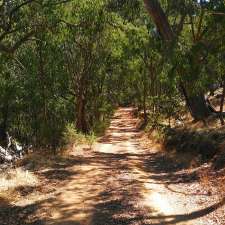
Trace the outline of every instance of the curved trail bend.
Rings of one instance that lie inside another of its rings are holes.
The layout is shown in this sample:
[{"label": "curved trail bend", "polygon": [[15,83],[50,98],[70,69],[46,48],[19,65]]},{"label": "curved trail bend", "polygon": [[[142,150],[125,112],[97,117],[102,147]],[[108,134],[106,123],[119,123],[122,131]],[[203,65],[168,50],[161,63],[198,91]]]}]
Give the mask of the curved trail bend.
[{"label": "curved trail bend", "polygon": [[120,108],[115,114],[112,120],[110,127],[103,138],[100,139],[93,152],[87,152],[78,158],[80,159],[67,170],[68,175],[67,182],[63,181],[56,197],[51,200],[48,204],[50,216],[45,223],[51,225],[144,225],[151,224],[158,225],[169,224],[196,225],[201,224],[199,218],[213,211],[212,207],[200,209],[202,205],[190,204],[185,201],[189,193],[180,192],[179,185],[186,183],[185,176],[176,172],[174,165],[171,162],[169,165],[164,156],[154,150],[146,149],[142,149],[139,144],[140,134],[136,129],[137,120],[133,116],[133,112],[132,108]]}]

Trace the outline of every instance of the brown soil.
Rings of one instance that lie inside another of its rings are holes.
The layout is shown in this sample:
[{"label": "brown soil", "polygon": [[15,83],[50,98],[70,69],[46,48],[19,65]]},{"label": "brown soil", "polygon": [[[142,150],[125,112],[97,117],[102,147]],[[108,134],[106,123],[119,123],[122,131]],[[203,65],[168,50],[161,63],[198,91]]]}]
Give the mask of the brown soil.
[{"label": "brown soil", "polygon": [[43,184],[39,188],[41,193],[45,193],[45,197],[41,199],[31,202],[21,201],[13,205],[6,206],[0,210],[0,218],[3,224],[11,225],[16,224],[31,225],[29,224],[66,225],[143,225],[152,224],[156,225],[171,224],[201,225],[214,224],[225,224],[216,220],[213,214],[219,211],[221,216],[225,214],[224,206],[225,200],[220,200],[212,197],[212,194],[202,188],[199,183],[198,173],[197,169],[189,170],[185,169],[162,153],[153,148],[144,148],[141,144],[141,132],[136,129],[137,120],[133,116],[133,108],[122,108],[117,111],[112,119],[111,125],[104,137],[101,138],[92,151],[87,149],[79,156],[75,153],[68,159],[54,165],[50,169],[38,171]]}]

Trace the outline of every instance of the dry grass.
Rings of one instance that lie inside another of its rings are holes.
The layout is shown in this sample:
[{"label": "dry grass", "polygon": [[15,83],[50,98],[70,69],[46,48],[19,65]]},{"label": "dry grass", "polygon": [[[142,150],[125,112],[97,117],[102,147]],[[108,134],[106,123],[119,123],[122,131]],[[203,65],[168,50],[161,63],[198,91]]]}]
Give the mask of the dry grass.
[{"label": "dry grass", "polygon": [[21,168],[17,168],[15,169],[8,169],[8,170],[1,173],[0,176],[0,199],[4,199],[9,201],[13,201],[19,198],[20,194],[18,190],[22,188],[23,187],[34,187],[38,184],[38,180],[37,176],[33,173],[28,171]]},{"label": "dry grass", "polygon": [[60,152],[55,156],[52,151],[37,150],[33,153],[31,153],[21,160],[16,162],[16,168],[11,168],[4,171],[0,172],[0,207],[18,203],[19,202],[29,202],[29,204],[41,199],[45,199],[48,194],[54,189],[46,178],[47,177],[41,176],[42,171],[54,168],[58,163],[62,164],[66,163],[68,159],[71,155]]},{"label": "dry grass", "polygon": [[16,168],[8,169],[0,173],[0,204],[4,204],[3,200],[10,203],[15,202],[19,200],[24,199],[24,196],[27,196],[33,193],[38,188],[42,181],[37,172],[43,169],[50,168],[56,163],[60,161],[66,160],[66,157],[61,155],[54,155],[50,152],[42,151],[36,151],[36,152],[28,155],[23,159],[17,162]]},{"label": "dry grass", "polygon": [[35,150],[35,152],[25,156],[23,159],[17,162],[17,166],[21,167],[22,166],[27,168],[30,170],[35,171],[45,168],[51,167],[57,163],[55,162],[62,161],[70,156],[69,155],[73,152],[72,151],[75,149],[67,148],[64,149],[59,151],[55,154],[51,151],[39,150]]}]

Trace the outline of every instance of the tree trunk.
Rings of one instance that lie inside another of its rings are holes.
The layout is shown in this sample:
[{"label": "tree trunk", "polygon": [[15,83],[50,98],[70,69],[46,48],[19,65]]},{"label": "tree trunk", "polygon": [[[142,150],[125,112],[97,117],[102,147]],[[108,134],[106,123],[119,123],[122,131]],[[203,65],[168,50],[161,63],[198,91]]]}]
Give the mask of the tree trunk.
[{"label": "tree trunk", "polygon": [[38,41],[37,42],[37,51],[39,59],[38,70],[38,74],[39,84],[41,91],[42,98],[43,104],[42,111],[44,123],[46,123],[47,119],[47,110],[46,95],[47,97],[46,90],[45,72],[45,65],[43,51],[43,42],[40,37]]},{"label": "tree trunk", "polygon": [[223,113],[223,108],[225,96],[225,81],[223,81],[223,92],[221,97],[220,108],[220,117],[221,125],[223,126],[225,123],[224,124]]},{"label": "tree trunk", "polygon": [[[175,35],[163,10],[158,0],[144,0],[145,5],[148,12],[150,16],[153,20],[163,38],[167,41],[172,42],[174,41]],[[206,100],[203,93],[198,93],[195,95],[189,94],[185,87],[183,85],[179,85],[181,86],[181,91],[185,98],[186,104],[192,116],[195,120],[203,120],[209,116],[212,112],[213,111],[209,104],[207,104]]]},{"label": "tree trunk", "polygon": [[210,105],[207,104],[205,97],[203,93],[201,93],[194,95],[189,95],[184,85],[180,84],[180,89],[185,99],[185,101],[190,113],[194,120],[203,120],[209,116],[211,113],[212,115],[212,110],[210,106]]},{"label": "tree trunk", "polygon": [[78,95],[77,101],[77,105],[76,103],[77,109],[76,124],[76,128],[80,131],[84,133],[87,133],[88,131],[87,123],[86,119],[85,104],[85,100],[84,100],[82,95],[80,95],[79,97]]},{"label": "tree trunk", "polygon": [[8,126],[8,122],[9,106],[8,99],[5,98],[5,100],[3,104],[2,113],[2,122],[0,126],[0,144],[5,147],[7,146],[7,134],[6,134]]},{"label": "tree trunk", "polygon": [[146,76],[144,73],[144,77],[143,84],[144,87],[143,90],[144,88],[143,93],[143,104],[144,118],[144,123],[147,124],[148,117],[147,114],[146,100],[147,94],[147,89],[146,85],[147,87],[146,80]]},{"label": "tree trunk", "polygon": [[171,27],[165,14],[158,1],[159,0],[144,0],[145,5],[148,12],[151,17],[156,25],[161,34],[166,41],[171,41],[174,39],[174,35]]}]

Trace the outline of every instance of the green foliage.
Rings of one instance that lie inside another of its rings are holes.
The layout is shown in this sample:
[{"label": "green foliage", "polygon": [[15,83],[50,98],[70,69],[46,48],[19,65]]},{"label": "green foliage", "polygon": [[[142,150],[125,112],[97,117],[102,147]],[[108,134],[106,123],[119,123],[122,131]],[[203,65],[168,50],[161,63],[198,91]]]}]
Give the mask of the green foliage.
[{"label": "green foliage", "polygon": [[203,129],[204,130],[196,129],[192,129],[184,128],[174,129],[168,128],[170,129],[165,129],[163,139],[162,139],[166,149],[169,151],[173,151],[174,150],[179,153],[188,153],[186,152],[192,153],[195,155],[199,155],[202,162],[205,162],[212,159],[212,158],[217,152],[224,140],[225,135],[224,130],[225,129],[216,129],[218,130],[210,129],[209,130]]},{"label": "green foliage", "polygon": [[63,140],[65,145],[71,146],[75,144],[76,145],[82,144],[86,143],[86,136],[83,134],[77,131],[75,126],[73,125],[75,124],[68,124],[66,127],[64,132],[63,133]]},{"label": "green foliage", "polygon": [[76,145],[77,146],[83,144],[87,144],[91,150],[92,148],[94,143],[96,142],[97,138],[94,132],[92,131],[88,134],[84,134],[80,132],[78,132],[74,124],[67,124],[65,129],[63,133],[63,139],[62,137],[63,143],[64,145],[68,146],[72,146]]},{"label": "green foliage", "polygon": [[163,95],[150,98],[150,104],[157,109],[157,113],[155,114],[159,114],[166,119],[170,119],[172,118],[179,119],[179,117],[181,114],[182,110],[181,99],[179,95],[176,95],[175,92],[173,96]]},{"label": "green foliage", "polygon": [[87,136],[86,134],[86,141],[90,149],[92,149],[93,145],[96,141],[97,139],[95,134],[92,130]]},{"label": "green foliage", "polygon": [[[82,138],[82,133],[89,134],[91,130],[98,135],[103,133],[114,110],[119,105],[135,105],[140,109],[151,113],[149,117],[149,123],[152,127],[157,122],[161,122],[178,116],[184,107],[183,99],[179,93],[179,87],[182,82],[192,96],[200,91],[207,92],[211,83],[219,83],[224,80],[225,69],[224,58],[224,42],[225,38],[224,25],[224,1],[211,1],[201,5],[195,1],[160,1],[167,15],[172,28],[175,33],[178,29],[180,20],[185,14],[184,24],[174,43],[172,50],[166,46],[154,24],[145,10],[143,1],[139,0],[132,1],[90,0],[57,1],[27,1],[25,5],[22,1],[3,1],[0,5],[0,89],[0,130],[8,131],[21,142],[28,142],[41,147],[45,146],[56,148],[62,141],[62,137],[68,134],[68,143]],[[90,135],[90,144],[94,136]],[[67,124],[76,124],[71,126]]]}]

